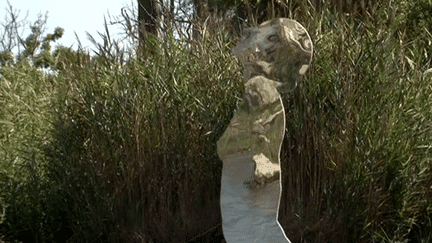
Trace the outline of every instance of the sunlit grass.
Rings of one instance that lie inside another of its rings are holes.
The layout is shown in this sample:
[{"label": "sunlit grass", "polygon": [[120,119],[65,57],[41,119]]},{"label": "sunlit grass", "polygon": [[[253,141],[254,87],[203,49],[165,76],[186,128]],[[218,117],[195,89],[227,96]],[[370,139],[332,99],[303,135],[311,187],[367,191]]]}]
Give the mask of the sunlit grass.
[{"label": "sunlit grass", "polygon": [[[431,168],[430,149],[432,130],[431,110],[428,104],[432,102],[431,88],[430,59],[431,43],[426,41],[432,37],[426,28],[411,29],[419,35],[408,40],[404,32],[403,23],[389,23],[387,18],[352,20],[336,16],[330,12],[325,12],[315,18],[320,22],[312,22],[317,37],[315,58],[311,72],[294,94],[285,101],[287,112],[287,135],[283,147],[284,207],[280,219],[294,242],[393,242],[407,239],[428,241],[432,236],[429,231],[431,227]],[[382,8],[378,14],[385,16],[391,15],[392,8]]]},{"label": "sunlit grass", "polygon": [[[55,86],[49,93],[50,110],[45,106],[48,115],[45,122],[51,126],[50,132],[29,134],[30,130],[24,135],[39,138],[43,135],[49,137],[45,144],[35,141],[31,142],[41,150],[44,158],[28,161],[33,165],[39,165],[36,171],[45,175],[18,185],[4,187],[17,192],[5,198],[8,212],[5,219],[6,232],[18,239],[44,241],[59,241],[64,236],[75,242],[81,239],[105,242],[145,242],[149,240],[166,241],[173,237],[187,240],[218,224],[220,217],[218,206],[221,162],[216,154],[216,142],[229,120],[238,99],[242,82],[237,62],[229,53],[232,43],[223,41],[222,36],[215,36],[212,42],[204,42],[199,52],[191,52],[185,42],[171,36],[162,41],[149,38],[157,54],[150,54],[145,58],[133,58],[121,66],[106,53],[93,58],[82,52],[66,52],[58,58],[59,71],[55,78]],[[49,224],[50,217],[58,221],[58,227]],[[23,177],[31,173],[23,169]],[[30,236],[22,236],[22,232],[33,234]],[[32,217],[20,210],[28,210]],[[32,197],[25,196],[31,191]],[[39,184],[41,188],[31,188]],[[20,203],[11,204],[19,199]],[[9,142],[12,146],[17,143]]]},{"label": "sunlit grass", "polygon": [[[236,42],[223,38],[223,34],[208,36],[193,46],[184,39],[175,39],[169,31],[161,41],[148,36],[148,43],[154,50],[137,58],[135,49],[123,51],[110,38],[104,38],[92,57],[83,51],[74,51],[61,48],[53,55],[55,75],[46,74],[24,60],[1,68],[0,94],[0,240],[32,242],[184,242],[220,224],[219,198],[221,161],[216,157],[216,143],[231,119],[244,86],[240,65],[228,52]],[[426,1],[414,6],[401,1],[380,6],[370,15],[352,19],[338,14],[327,5],[318,13],[307,7],[295,16],[309,31],[314,40],[314,60],[310,71],[294,92],[284,100],[287,118],[287,128],[282,154],[283,198],[281,206],[280,220],[292,242],[395,242],[400,241],[427,242],[431,240],[432,167],[431,163],[432,133],[431,39],[427,21],[413,18],[415,11],[427,9]],[[405,13],[394,12],[396,4]]]}]

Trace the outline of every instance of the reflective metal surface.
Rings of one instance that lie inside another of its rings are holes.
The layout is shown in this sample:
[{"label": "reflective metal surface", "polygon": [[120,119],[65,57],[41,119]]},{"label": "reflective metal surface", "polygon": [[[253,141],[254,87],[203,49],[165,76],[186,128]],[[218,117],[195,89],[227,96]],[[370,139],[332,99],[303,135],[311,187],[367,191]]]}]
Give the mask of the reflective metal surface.
[{"label": "reflective metal surface", "polygon": [[278,210],[280,193],[280,181],[276,180],[262,187],[254,187],[250,185],[253,181],[254,163],[249,155],[233,155],[226,158],[224,164],[222,182],[223,193],[221,195],[221,207],[223,219],[223,231],[226,242],[288,242],[276,219]]},{"label": "reflective metal surface", "polygon": [[227,242],[289,242],[277,220],[281,192],[280,173],[280,160],[279,155],[285,129],[285,112],[282,102],[281,95],[288,95],[296,86],[298,78],[305,73],[310,64],[312,56],[312,42],[306,30],[294,20],[281,18],[268,21],[255,28],[249,28],[244,31],[244,35],[232,52],[244,65],[245,85],[244,98],[226,130],[218,142],[218,155],[223,161],[221,196],[222,225],[225,238]]}]

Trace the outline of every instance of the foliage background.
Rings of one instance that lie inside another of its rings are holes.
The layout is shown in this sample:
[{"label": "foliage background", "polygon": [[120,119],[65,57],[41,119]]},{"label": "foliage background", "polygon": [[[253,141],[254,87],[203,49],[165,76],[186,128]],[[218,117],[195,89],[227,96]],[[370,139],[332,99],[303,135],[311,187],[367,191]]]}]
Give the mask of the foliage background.
[{"label": "foliage background", "polygon": [[[241,66],[229,53],[236,41],[236,34],[244,27],[275,16],[294,18],[303,24],[312,36],[315,46],[314,60],[310,72],[293,93],[284,100],[287,118],[286,136],[282,148],[283,196],[279,219],[292,242],[429,242],[432,238],[432,229],[431,102],[431,2],[427,0],[413,1],[356,1],[338,5],[336,1],[279,1],[261,1],[208,1],[209,21],[199,21],[199,13],[188,20],[195,34],[184,33],[180,25],[163,23],[169,18],[161,18],[162,35],[144,32],[146,49],[142,50],[137,40],[134,10],[112,21],[123,26],[129,45],[123,49],[105,30],[102,43],[95,43],[93,56],[81,49],[73,50],[61,46],[51,49],[52,42],[62,37],[63,30],[59,28],[52,34],[43,33],[44,18],[31,24],[32,33],[22,42],[0,42],[22,45],[24,51],[15,55],[4,44],[0,59],[0,241],[17,242],[207,242],[221,241],[219,199],[221,162],[216,155],[216,142],[229,122],[242,95],[243,83]],[[15,21],[9,25],[19,27]]]}]

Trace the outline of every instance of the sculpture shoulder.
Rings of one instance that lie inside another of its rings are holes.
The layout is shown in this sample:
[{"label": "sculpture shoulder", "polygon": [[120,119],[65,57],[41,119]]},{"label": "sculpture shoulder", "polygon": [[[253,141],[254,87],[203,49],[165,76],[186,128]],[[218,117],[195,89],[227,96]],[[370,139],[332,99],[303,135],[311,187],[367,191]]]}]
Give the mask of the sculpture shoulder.
[{"label": "sculpture shoulder", "polygon": [[255,76],[247,81],[245,84],[245,97],[249,104],[252,108],[254,110],[262,107],[279,101],[280,95],[277,88],[281,86],[281,83],[267,78],[263,76]]}]

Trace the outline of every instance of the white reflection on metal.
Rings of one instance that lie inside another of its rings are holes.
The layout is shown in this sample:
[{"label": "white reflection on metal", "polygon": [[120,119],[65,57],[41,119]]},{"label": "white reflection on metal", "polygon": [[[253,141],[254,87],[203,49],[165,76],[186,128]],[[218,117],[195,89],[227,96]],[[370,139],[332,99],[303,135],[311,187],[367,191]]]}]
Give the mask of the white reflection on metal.
[{"label": "white reflection on metal", "polygon": [[263,177],[264,176],[268,178],[272,177],[276,172],[280,172],[280,166],[277,164],[273,163],[262,153],[258,154],[260,155],[255,155],[253,156],[253,160],[256,164],[255,172],[255,176],[259,177]]}]

